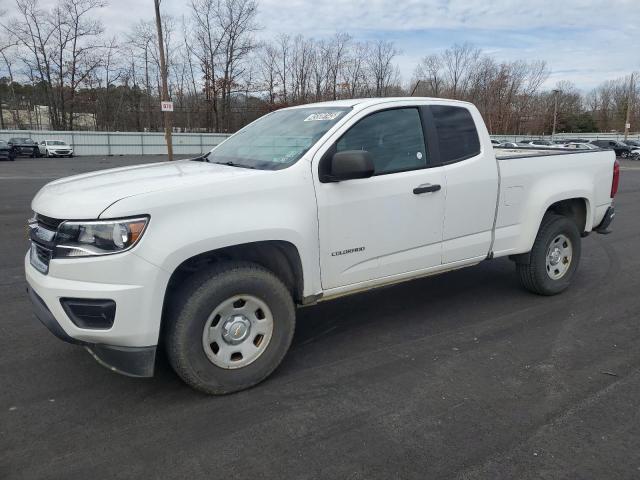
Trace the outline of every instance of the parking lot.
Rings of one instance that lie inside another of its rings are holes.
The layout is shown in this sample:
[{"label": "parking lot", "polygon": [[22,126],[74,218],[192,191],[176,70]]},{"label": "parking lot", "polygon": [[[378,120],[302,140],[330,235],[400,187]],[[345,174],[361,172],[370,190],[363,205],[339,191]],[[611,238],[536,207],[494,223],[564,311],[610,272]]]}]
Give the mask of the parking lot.
[{"label": "parking lot", "polygon": [[155,378],[135,379],[117,375],[98,365],[84,349],[61,342],[34,318],[26,296],[22,262],[27,246],[24,223],[30,215],[30,201],[42,184],[75,173],[162,159],[153,157],[81,157],[69,159],[26,159],[0,163],[0,464],[0,479],[90,478],[248,478],[300,479],[323,478],[359,479],[640,478],[640,162],[624,161],[612,235],[591,235],[584,240],[582,262],[574,285],[561,296],[539,297],[520,289],[511,261],[503,259],[484,262],[478,266],[300,309],[296,334],[291,350],[275,374],[253,389],[225,397],[206,397],[185,386],[160,357]]}]

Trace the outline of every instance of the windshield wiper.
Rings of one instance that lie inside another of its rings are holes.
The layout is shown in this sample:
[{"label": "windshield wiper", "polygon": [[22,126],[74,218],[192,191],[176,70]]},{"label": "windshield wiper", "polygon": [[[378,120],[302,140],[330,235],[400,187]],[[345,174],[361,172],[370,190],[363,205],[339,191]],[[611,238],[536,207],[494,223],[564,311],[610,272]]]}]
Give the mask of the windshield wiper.
[{"label": "windshield wiper", "polygon": [[242,164],[240,164],[230,161],[221,162],[217,161],[212,162],[208,160],[211,163],[219,164],[224,165],[242,168],[253,169],[257,168],[256,167]]}]

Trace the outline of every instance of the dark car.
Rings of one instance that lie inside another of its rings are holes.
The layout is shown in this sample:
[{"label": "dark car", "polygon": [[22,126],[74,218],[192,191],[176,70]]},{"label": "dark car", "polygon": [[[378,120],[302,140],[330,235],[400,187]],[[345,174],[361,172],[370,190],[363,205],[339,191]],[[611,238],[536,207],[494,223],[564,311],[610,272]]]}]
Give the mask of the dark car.
[{"label": "dark car", "polygon": [[15,156],[11,148],[6,141],[2,140],[0,140],[0,160],[8,160],[12,161],[15,160]]},{"label": "dark car", "polygon": [[22,155],[34,157],[39,157],[40,155],[38,144],[30,138],[24,137],[15,137],[10,139],[9,139],[8,143],[16,157]]},{"label": "dark car", "polygon": [[640,141],[632,140],[623,140],[622,143],[624,143],[633,149],[638,148],[640,148]]},{"label": "dark car", "polygon": [[625,158],[632,156],[632,148],[629,146],[619,141],[613,140],[595,140],[590,142],[592,144],[604,149],[611,149],[615,151],[616,156],[620,157]]}]

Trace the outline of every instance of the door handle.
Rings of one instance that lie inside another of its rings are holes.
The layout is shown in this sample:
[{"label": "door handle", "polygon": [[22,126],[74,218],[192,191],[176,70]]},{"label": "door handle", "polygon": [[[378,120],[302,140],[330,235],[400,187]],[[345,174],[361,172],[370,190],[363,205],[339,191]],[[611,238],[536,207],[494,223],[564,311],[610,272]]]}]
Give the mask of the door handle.
[{"label": "door handle", "polygon": [[437,184],[423,184],[413,189],[413,193],[415,194],[419,194],[438,191],[441,189],[441,185]]}]

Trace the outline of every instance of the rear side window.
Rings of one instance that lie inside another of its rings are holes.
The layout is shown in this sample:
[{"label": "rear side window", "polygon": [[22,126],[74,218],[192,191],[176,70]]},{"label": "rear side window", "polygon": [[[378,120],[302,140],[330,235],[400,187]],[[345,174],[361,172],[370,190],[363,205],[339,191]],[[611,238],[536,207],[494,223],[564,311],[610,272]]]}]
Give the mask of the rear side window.
[{"label": "rear side window", "polygon": [[422,126],[419,112],[417,108],[398,108],[374,113],[361,120],[342,136],[336,145],[336,152],[351,150],[364,150],[370,153],[374,162],[376,175],[426,168],[427,160]]},{"label": "rear side window", "polygon": [[430,107],[433,116],[438,139],[438,143],[440,155],[440,161],[443,163],[450,163],[463,160],[474,156],[480,154],[480,143],[475,124],[470,112],[466,108],[449,106],[434,105]]}]

